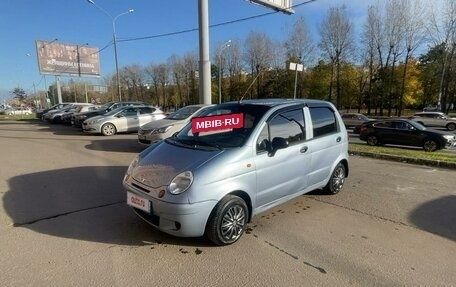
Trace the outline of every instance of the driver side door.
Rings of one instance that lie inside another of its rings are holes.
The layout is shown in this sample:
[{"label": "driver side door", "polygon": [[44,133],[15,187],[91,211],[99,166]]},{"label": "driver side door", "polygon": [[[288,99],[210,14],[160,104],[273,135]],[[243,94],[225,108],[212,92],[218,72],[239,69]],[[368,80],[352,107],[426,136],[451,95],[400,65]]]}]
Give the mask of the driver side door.
[{"label": "driver side door", "polygon": [[[304,116],[304,111],[302,107],[294,109],[280,112],[272,117],[265,123],[257,140],[255,161],[256,169],[257,183],[256,206],[259,212],[271,205],[277,204],[283,201],[287,197],[294,195],[304,189],[307,185],[307,175],[310,164],[310,156],[307,152]],[[272,156],[270,152],[270,144],[275,137],[280,137],[286,139],[289,145],[285,148],[277,150]]]}]

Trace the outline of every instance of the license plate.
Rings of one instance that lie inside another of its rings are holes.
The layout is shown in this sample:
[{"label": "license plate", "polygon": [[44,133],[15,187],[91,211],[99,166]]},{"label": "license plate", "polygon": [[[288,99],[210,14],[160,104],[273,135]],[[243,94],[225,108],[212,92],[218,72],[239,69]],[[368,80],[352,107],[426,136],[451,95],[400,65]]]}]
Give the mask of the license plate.
[{"label": "license plate", "polygon": [[148,200],[142,197],[132,193],[128,192],[127,193],[127,204],[131,206],[142,210],[148,213],[152,212],[151,211],[151,202]]}]

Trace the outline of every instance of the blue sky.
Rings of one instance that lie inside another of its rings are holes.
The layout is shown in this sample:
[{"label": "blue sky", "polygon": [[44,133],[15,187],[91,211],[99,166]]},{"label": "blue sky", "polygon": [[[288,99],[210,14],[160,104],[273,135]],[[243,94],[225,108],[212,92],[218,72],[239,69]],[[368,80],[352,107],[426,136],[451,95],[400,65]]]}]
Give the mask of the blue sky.
[{"label": "blue sky", "polygon": [[[37,90],[44,90],[44,80],[38,69],[35,45],[35,40],[58,40],[58,42],[82,45],[86,43],[101,49],[111,42],[113,32],[111,19],[97,7],[84,0],[0,0],[1,43],[0,56],[0,102],[9,96],[10,91],[17,87],[23,88],[28,94],[33,93],[34,84]],[[170,36],[123,42],[120,40],[127,39],[149,37],[186,30],[198,27],[198,0],[93,0],[113,17],[134,8],[134,13],[121,16],[115,22],[116,32],[118,39],[118,61],[120,67],[133,64],[147,65],[151,63],[162,63],[173,54],[181,55],[198,49],[198,31]],[[350,16],[355,24],[356,29],[359,29],[366,14],[367,6],[377,2],[373,0],[316,0],[295,9],[295,14],[290,15],[279,13],[209,29],[211,55],[216,46],[230,39],[244,39],[250,31],[266,32],[273,40],[284,40],[287,36],[287,31],[298,18],[303,16],[311,31],[317,31],[318,26],[330,7],[345,5]],[[273,12],[271,9],[242,0],[209,0],[209,24],[211,25]],[[100,52],[100,62],[101,78],[115,72],[114,49],[111,45]],[[54,77],[47,75],[46,80],[48,85],[54,81]],[[305,0],[293,0],[294,5],[306,2]],[[69,78],[61,77],[65,81]]]}]

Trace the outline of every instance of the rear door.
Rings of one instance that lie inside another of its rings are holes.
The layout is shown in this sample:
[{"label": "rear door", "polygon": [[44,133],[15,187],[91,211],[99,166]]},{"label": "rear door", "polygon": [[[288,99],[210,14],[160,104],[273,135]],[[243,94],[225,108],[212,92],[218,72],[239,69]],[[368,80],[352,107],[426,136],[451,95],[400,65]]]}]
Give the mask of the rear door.
[{"label": "rear door", "polygon": [[148,107],[141,107],[139,108],[138,121],[138,126],[134,128],[136,132],[138,130],[140,126],[144,125],[154,120],[155,118],[156,117],[152,114],[155,110],[154,108]]},{"label": "rear door", "polygon": [[308,181],[309,186],[320,187],[329,177],[332,172],[332,168],[343,152],[343,150],[347,144],[347,135],[346,131],[338,120],[337,113],[334,109],[328,106],[309,106],[309,112],[312,124],[312,136],[308,143],[308,151],[311,155],[310,170]]}]

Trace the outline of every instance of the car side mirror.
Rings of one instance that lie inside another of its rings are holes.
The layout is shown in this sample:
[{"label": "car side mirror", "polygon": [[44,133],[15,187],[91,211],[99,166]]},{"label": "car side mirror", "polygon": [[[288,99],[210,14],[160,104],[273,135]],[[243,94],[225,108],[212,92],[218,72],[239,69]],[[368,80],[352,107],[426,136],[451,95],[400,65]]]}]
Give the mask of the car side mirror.
[{"label": "car side mirror", "polygon": [[274,138],[273,138],[270,151],[268,155],[271,157],[274,156],[277,151],[277,150],[286,148],[289,146],[289,142],[284,138],[280,137],[276,137]]}]

